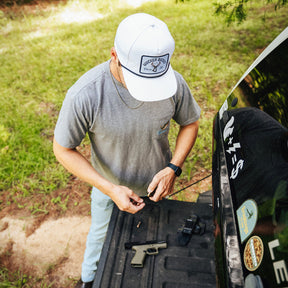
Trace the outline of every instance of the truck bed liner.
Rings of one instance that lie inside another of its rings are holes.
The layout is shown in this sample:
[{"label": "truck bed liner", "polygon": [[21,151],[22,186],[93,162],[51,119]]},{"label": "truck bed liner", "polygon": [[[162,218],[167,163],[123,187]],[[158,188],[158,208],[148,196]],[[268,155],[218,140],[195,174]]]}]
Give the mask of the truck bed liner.
[{"label": "truck bed liner", "polygon": [[[200,196],[197,203],[179,201],[166,199],[156,203],[144,198],[146,205],[143,210],[134,215],[121,211],[115,206],[113,210],[105,242],[99,263],[97,273],[94,281],[93,288],[184,288],[192,287],[195,288],[207,288],[216,286],[216,282],[214,252],[214,237],[213,233],[214,229],[212,211],[212,193],[209,191]],[[125,250],[125,242],[143,242],[152,240],[163,241],[167,241],[167,249],[159,249],[159,254],[154,256],[146,256],[143,268],[133,268],[130,264],[135,252],[131,250]],[[206,225],[205,233],[202,235],[193,234],[187,246],[179,246],[177,238],[177,231],[185,222],[185,220],[195,213]]]}]

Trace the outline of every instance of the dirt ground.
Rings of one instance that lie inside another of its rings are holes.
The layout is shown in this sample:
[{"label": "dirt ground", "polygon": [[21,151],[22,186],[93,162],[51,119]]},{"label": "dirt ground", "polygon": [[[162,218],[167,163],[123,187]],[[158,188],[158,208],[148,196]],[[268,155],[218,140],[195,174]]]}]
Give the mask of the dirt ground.
[{"label": "dirt ground", "polygon": [[54,219],[48,219],[31,235],[27,237],[25,227],[29,226],[33,220],[29,219],[22,219],[6,216],[1,220],[1,224],[8,227],[0,233],[0,241],[7,253],[9,251],[9,259],[6,259],[8,266],[15,268],[19,266],[18,270],[35,278],[40,278],[45,279],[50,284],[57,283],[57,287],[73,287],[72,282],[79,277],[81,270],[81,261],[85,247],[85,237],[89,229],[90,217],[76,216]]},{"label": "dirt ground", "polygon": [[[33,286],[30,282],[28,287],[73,287],[75,282],[79,279],[81,271],[81,264],[85,248],[86,237],[90,226],[90,188],[78,179],[71,179],[71,185],[64,189],[56,191],[49,196],[45,196],[43,200],[49,203],[49,212],[32,214],[28,209],[18,209],[22,206],[28,207],[38,202],[43,195],[35,196],[21,200],[20,205],[13,204],[3,209],[0,213],[0,263],[2,267],[6,267],[11,273],[18,271],[32,278]],[[59,205],[51,203],[51,199],[56,199],[58,194],[64,196],[69,194],[69,200],[67,204],[67,210],[64,212]],[[78,204],[75,207],[76,200]]]},{"label": "dirt ground", "polygon": [[[80,278],[82,258],[84,254],[86,238],[90,225],[90,187],[75,178],[71,178],[71,184],[66,188],[55,192],[43,199],[51,204],[48,214],[31,215],[31,212],[26,209],[20,209],[15,203],[3,209],[0,213],[0,265],[5,267],[11,272],[17,271],[29,276],[34,281],[31,286],[23,286],[26,287],[42,287],[63,288],[74,287],[75,282]],[[198,184],[190,187],[186,190],[181,192],[186,201],[195,201],[199,193],[211,189],[211,176]],[[57,195],[69,195],[70,196],[67,205],[68,209],[64,212],[58,206],[51,203],[51,198],[56,198]],[[207,175],[207,171],[202,171],[191,180],[192,184]],[[25,199],[27,208],[29,202],[38,201],[44,195],[40,195]],[[78,206],[74,206],[77,200]]]}]

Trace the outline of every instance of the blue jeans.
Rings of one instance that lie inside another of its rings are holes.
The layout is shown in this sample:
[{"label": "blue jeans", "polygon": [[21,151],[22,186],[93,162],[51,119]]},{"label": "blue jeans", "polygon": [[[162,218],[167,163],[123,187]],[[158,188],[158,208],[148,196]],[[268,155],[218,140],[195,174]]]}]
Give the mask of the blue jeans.
[{"label": "blue jeans", "polygon": [[83,282],[89,282],[94,280],[95,275],[99,261],[102,249],[105,239],[108,226],[113,208],[113,202],[110,197],[109,197],[93,186],[91,197],[91,226],[87,238],[86,245],[86,249],[84,255],[84,259],[82,265],[82,269],[81,278]]}]

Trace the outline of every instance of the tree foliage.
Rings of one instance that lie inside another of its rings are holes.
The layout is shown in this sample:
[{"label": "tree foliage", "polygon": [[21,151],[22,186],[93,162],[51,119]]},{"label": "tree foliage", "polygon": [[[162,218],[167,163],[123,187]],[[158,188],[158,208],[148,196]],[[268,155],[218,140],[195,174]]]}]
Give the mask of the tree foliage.
[{"label": "tree foliage", "polygon": [[[224,3],[213,3],[215,6],[215,14],[218,15],[223,15],[227,18],[225,20],[228,25],[229,25],[234,22],[236,22],[239,24],[246,20],[247,14],[247,3],[253,1],[251,0],[234,0],[232,1],[227,1]],[[275,5],[274,6],[275,10],[276,10],[282,7],[288,3],[288,0],[266,0],[267,5],[271,3]]]}]

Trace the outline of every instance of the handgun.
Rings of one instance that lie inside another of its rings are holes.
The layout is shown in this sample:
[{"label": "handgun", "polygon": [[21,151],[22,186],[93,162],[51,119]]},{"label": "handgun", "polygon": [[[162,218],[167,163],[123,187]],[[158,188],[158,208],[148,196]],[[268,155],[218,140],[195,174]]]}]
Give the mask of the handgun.
[{"label": "handgun", "polygon": [[134,267],[141,268],[144,266],[144,262],[146,254],[149,255],[156,255],[159,253],[158,250],[159,249],[167,248],[167,243],[164,241],[156,242],[158,241],[149,241],[145,242],[133,242],[125,243],[125,249],[131,249],[135,251],[135,254],[131,261],[131,266]]}]

